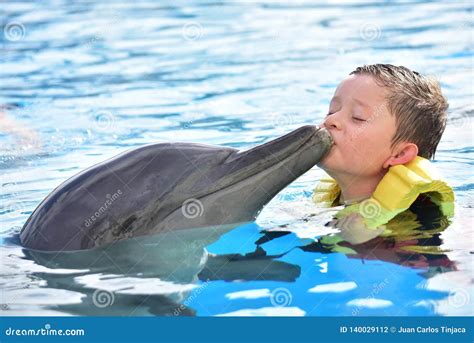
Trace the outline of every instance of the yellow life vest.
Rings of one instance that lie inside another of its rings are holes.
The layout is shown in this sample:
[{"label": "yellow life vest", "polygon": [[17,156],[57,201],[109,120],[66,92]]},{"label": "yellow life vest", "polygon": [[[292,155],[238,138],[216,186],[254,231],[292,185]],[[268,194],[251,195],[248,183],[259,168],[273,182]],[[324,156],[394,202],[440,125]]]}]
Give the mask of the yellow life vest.
[{"label": "yellow life vest", "polygon": [[[336,218],[340,218],[352,213],[360,213],[368,229],[374,229],[389,222],[393,218],[410,207],[420,194],[428,196],[440,209],[446,217],[452,217],[454,213],[454,193],[452,189],[441,177],[432,163],[426,159],[418,156],[406,165],[391,166],[384,176],[369,199],[345,207],[336,214]],[[336,181],[328,175],[321,179],[314,190],[312,200],[320,207],[330,207],[337,206],[341,191]]]}]

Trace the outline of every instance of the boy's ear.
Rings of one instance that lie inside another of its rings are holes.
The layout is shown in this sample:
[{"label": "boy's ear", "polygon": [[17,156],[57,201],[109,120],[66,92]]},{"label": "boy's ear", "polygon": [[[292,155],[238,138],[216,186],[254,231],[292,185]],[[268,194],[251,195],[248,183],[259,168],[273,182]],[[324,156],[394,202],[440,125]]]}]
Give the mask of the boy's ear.
[{"label": "boy's ear", "polygon": [[413,160],[418,154],[418,148],[416,144],[412,143],[403,142],[393,151],[394,155],[390,156],[383,164],[383,168],[386,169],[392,166],[403,164],[406,164]]}]

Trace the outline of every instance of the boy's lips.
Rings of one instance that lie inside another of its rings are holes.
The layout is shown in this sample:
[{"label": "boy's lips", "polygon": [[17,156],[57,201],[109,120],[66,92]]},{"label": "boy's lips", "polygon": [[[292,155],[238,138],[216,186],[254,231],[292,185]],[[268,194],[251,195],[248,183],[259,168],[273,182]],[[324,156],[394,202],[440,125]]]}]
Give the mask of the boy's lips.
[{"label": "boy's lips", "polygon": [[336,145],[337,143],[334,136],[330,130],[327,130],[331,137],[333,142],[333,145]]},{"label": "boy's lips", "polygon": [[325,129],[330,135],[332,139],[332,146],[336,145],[336,139],[335,141],[334,136],[331,131],[327,129],[324,125],[317,125],[317,127],[321,129]]}]

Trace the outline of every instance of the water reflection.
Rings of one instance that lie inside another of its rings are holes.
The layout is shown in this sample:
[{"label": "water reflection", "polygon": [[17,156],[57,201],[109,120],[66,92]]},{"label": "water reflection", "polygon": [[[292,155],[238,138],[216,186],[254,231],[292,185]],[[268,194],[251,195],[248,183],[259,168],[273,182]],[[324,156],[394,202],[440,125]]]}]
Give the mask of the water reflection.
[{"label": "water reflection", "polygon": [[[52,309],[68,313],[112,315],[172,314],[193,287],[199,273],[209,258],[204,246],[213,242],[221,235],[235,227],[228,225],[164,233],[152,236],[140,237],[119,242],[98,249],[69,252],[43,252],[24,249],[25,259],[31,259],[38,265],[46,267],[47,271],[33,272],[31,276],[45,281],[43,287],[53,289],[63,289],[82,294],[82,302],[49,307]],[[101,306],[101,297],[109,298],[107,306]],[[192,314],[192,311],[182,311],[182,314]],[[104,291],[99,294],[97,290]]]},{"label": "water reflection", "polygon": [[[363,244],[353,245],[343,241],[335,234],[321,236],[306,245],[291,231],[291,227],[263,230],[254,223],[238,226],[227,226],[185,230],[123,241],[98,249],[86,251],[47,253],[23,249],[24,258],[46,268],[40,271],[33,271],[28,277],[41,281],[41,287],[56,291],[63,290],[75,295],[70,302],[44,305],[43,309],[81,315],[198,315],[193,304],[187,304],[187,300],[199,291],[199,297],[211,296],[213,285],[224,282],[231,284],[246,282],[255,285],[261,282],[265,285],[277,283],[302,287],[308,270],[307,257],[325,262],[319,264],[319,277],[310,277],[312,284],[330,270],[330,286],[307,284],[307,291],[317,294],[327,287],[336,288],[349,282],[354,285],[348,291],[363,285],[362,279],[381,270],[379,265],[389,263],[407,267],[415,271],[397,270],[395,278],[402,276],[406,287],[406,278],[420,277],[430,278],[438,274],[456,270],[456,264],[442,251],[440,234],[450,224],[436,207],[414,205],[409,212],[404,213],[393,219],[393,225],[404,229],[386,234]],[[234,253],[209,253],[205,248],[227,234],[233,234],[242,229],[248,232],[254,248]],[[350,260],[377,261],[379,268],[367,265],[362,268],[363,273],[348,272]],[[429,291],[421,292],[412,292],[410,301],[423,301]],[[388,273],[379,274],[379,283],[386,287]],[[300,305],[302,310],[309,312],[312,302]],[[440,292],[434,298],[447,297],[446,293]],[[295,258],[295,251],[305,252],[299,258]],[[381,289],[379,296],[386,296]],[[286,240],[286,244],[277,244]],[[384,301],[397,302],[393,299]],[[213,295],[219,297],[219,292]]]}]

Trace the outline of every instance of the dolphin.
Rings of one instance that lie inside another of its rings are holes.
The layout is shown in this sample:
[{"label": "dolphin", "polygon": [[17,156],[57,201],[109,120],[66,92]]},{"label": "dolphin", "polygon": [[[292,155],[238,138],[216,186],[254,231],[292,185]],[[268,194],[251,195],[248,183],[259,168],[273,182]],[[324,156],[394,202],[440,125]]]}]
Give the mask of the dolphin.
[{"label": "dolphin", "polygon": [[163,143],[147,145],[125,152],[85,170],[67,180],[51,192],[32,213],[20,232],[20,240],[23,247],[40,251],[70,251],[96,248],[125,239],[185,229],[244,223],[255,220],[262,208],[281,190],[315,165],[328,153],[333,143],[332,137],[326,129],[311,125],[306,125],[278,138],[245,151],[233,148],[192,143]]}]

